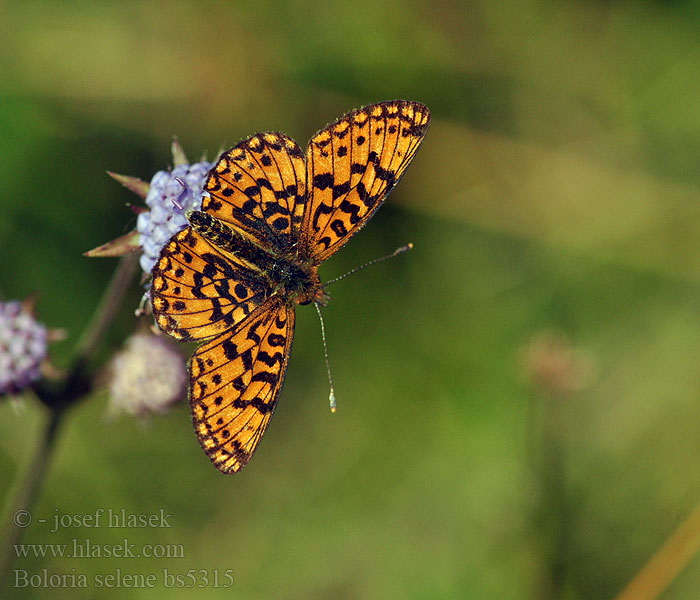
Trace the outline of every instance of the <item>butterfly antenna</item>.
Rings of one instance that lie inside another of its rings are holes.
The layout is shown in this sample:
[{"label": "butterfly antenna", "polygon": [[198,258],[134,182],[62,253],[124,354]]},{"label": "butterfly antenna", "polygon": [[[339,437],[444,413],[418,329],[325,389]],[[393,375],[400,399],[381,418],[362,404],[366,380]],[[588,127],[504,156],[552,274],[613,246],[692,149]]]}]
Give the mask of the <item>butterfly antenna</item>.
[{"label": "butterfly antenna", "polygon": [[369,266],[385,261],[410,250],[414,247],[412,243],[409,243],[398,248],[392,253],[382,257],[371,260],[368,262],[355,268],[336,278],[328,281],[323,285],[325,287],[332,283],[336,282],[345,278]]},{"label": "butterfly antenna", "polygon": [[329,399],[330,409],[332,413],[336,413],[336,401],[330,368],[328,355],[324,321],[322,315],[319,304],[314,302],[314,304],[320,320],[322,337],[324,349],[324,355],[330,387]]}]

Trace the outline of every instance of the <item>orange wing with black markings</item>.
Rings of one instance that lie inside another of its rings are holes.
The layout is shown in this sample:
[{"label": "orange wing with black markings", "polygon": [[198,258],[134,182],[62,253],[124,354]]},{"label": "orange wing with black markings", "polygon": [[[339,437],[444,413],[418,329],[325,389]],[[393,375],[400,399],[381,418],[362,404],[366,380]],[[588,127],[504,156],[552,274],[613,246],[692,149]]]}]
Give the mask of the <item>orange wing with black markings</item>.
[{"label": "orange wing with black markings", "polygon": [[216,247],[191,228],[187,228],[174,236],[162,250],[160,257],[153,270],[151,292],[154,317],[159,327],[172,336],[182,341],[205,339],[230,329],[239,323],[264,301],[268,287],[256,271],[239,258]]},{"label": "orange wing with black markings", "polygon": [[294,308],[286,305],[282,299],[276,297],[254,311],[239,327],[218,336],[200,346],[190,360],[190,400],[195,431],[203,448],[213,463],[224,473],[232,473],[239,470],[248,462],[265,430],[275,408],[284,379],[293,338],[295,317]]},{"label": "orange wing with black markings", "polygon": [[281,133],[258,133],[223,154],[206,179],[202,210],[187,214],[190,226],[175,236],[165,246],[153,270],[152,305],[157,324],[167,333],[180,340],[204,340],[191,357],[189,395],[196,435],[211,461],[224,473],[237,472],[248,462],[269,422],[282,387],[293,340],[296,304],[325,304],[327,296],[316,267],[343,246],[368,221],[399,180],[423,140],[430,120],[429,110],[420,103],[397,100],[356,109],[314,135],[305,154],[293,140]]},{"label": "orange wing with black markings", "polygon": [[311,139],[307,151],[307,202],[302,228],[302,238],[315,263],[319,264],[342,247],[371,217],[400,179],[426,134],[430,118],[429,110],[421,103],[396,100],[367,106],[353,111],[319,132]]},{"label": "orange wing with black markings", "polygon": [[227,223],[251,237],[262,247],[281,249],[293,244],[302,220],[305,199],[306,171],[303,153],[295,141],[283,134],[270,132],[258,134],[240,143],[222,155],[205,182],[204,191],[210,195],[203,200],[202,211],[207,213]]}]

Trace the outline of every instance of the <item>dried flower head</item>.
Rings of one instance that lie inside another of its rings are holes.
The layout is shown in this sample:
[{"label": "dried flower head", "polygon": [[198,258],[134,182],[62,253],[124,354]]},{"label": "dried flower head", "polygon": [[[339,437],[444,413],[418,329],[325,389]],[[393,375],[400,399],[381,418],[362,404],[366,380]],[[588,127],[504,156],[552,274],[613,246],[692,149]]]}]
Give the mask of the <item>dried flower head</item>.
[{"label": "dried flower head", "polygon": [[138,416],[164,413],[185,396],[186,370],[184,359],[171,343],[162,337],[139,332],[128,339],[124,349],[112,359],[109,389],[111,398],[109,410],[112,414],[123,413]]},{"label": "dried flower head", "polygon": [[522,360],[522,365],[524,373],[533,388],[557,397],[565,397],[589,387],[595,379],[595,369],[592,359],[580,349],[576,347],[563,335],[549,331],[543,331],[533,337],[524,349]]},{"label": "dried flower head", "polygon": [[37,321],[33,313],[33,301],[23,303],[18,301],[0,302],[0,395],[17,393],[29,386],[41,377],[41,366],[47,357],[48,349],[48,333],[46,327]]}]

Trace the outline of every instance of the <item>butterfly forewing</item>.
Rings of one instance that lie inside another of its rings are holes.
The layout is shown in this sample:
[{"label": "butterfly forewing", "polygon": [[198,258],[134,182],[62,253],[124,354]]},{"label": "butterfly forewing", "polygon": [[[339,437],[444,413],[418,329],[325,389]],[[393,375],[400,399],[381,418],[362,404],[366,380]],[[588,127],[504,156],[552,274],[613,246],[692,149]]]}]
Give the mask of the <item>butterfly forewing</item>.
[{"label": "butterfly forewing", "polygon": [[192,340],[208,338],[230,329],[243,320],[265,299],[266,285],[257,273],[234,255],[222,251],[210,243],[194,230],[187,228],[172,238],[164,248],[153,270],[151,291],[154,316],[161,329],[180,340]]},{"label": "butterfly forewing", "polygon": [[260,245],[267,248],[282,249],[293,244],[303,217],[305,195],[306,171],[303,152],[293,140],[281,133],[262,133],[247,139],[222,155],[205,182],[204,191],[210,196],[203,199],[202,211],[222,220],[251,237]]},{"label": "butterfly forewing", "polygon": [[344,245],[370,218],[399,180],[423,139],[428,128],[430,115],[428,109],[418,102],[393,101],[368,106],[351,112],[315,135],[310,142],[307,151],[307,202],[302,229],[302,236],[316,265],[322,262]]},{"label": "butterfly forewing", "polygon": [[252,455],[273,413],[284,378],[293,338],[295,313],[278,298],[268,301],[248,317],[240,326],[205,343],[196,350],[190,362],[190,399],[195,430],[202,447],[215,465],[225,473],[235,472],[245,465]]}]

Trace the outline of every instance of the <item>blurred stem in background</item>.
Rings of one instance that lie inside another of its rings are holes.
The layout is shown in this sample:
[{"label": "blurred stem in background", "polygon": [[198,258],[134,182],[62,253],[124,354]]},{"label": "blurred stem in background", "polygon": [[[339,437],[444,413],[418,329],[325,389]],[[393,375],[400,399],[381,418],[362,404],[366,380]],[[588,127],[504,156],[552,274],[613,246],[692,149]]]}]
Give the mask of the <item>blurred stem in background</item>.
[{"label": "blurred stem in background", "polygon": [[118,312],[127,290],[134,276],[138,262],[138,255],[134,253],[121,259],[90,321],[77,344],[72,364],[66,378],[56,387],[42,381],[36,390],[37,395],[50,411],[34,454],[25,470],[18,475],[14,486],[10,489],[2,518],[0,534],[0,590],[9,589],[9,578],[15,555],[15,548],[31,519],[31,511],[38,497],[59,430],[65,415],[70,407],[92,390],[93,379],[87,370],[88,363]]},{"label": "blurred stem in background", "polygon": [[[533,596],[540,600],[559,600],[566,597],[566,586],[571,563],[571,514],[567,494],[566,452],[568,432],[567,406],[578,398],[576,394],[590,385],[594,379],[594,369],[591,361],[562,336],[547,331],[534,337],[526,348],[523,365],[532,390],[531,414],[532,454],[539,499],[536,515],[536,530],[542,532],[542,576]],[[700,549],[700,503],[669,537],[614,600],[655,600],[664,592]]]},{"label": "blurred stem in background", "polygon": [[538,520],[542,534],[541,544],[543,571],[539,588],[534,596],[543,600],[557,600],[563,597],[571,549],[569,522],[570,517],[566,495],[566,462],[565,445],[566,433],[563,398],[553,394],[541,393],[534,400],[534,418],[536,422],[536,439],[535,470],[539,492]]},{"label": "blurred stem in background", "polygon": [[593,380],[593,363],[563,336],[549,331],[545,331],[533,337],[524,352],[523,368],[532,391],[530,428],[531,432],[533,469],[539,494],[535,517],[537,531],[541,532],[542,576],[533,597],[544,600],[557,600],[564,597],[570,565],[572,543],[570,536],[571,515],[567,495],[566,467],[567,461],[566,451],[568,434],[567,406],[575,400],[576,394],[591,384]]}]

